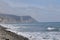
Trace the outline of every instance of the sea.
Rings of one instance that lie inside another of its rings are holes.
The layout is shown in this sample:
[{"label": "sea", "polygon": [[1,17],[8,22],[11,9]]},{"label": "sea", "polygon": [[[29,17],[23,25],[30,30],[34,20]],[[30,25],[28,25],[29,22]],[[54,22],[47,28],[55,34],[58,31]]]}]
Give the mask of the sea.
[{"label": "sea", "polygon": [[1,26],[8,28],[6,30],[16,33],[17,35],[21,35],[28,38],[30,40],[60,40],[60,22],[41,22],[37,23],[16,23],[4,24],[0,24],[1,25],[3,25]]}]

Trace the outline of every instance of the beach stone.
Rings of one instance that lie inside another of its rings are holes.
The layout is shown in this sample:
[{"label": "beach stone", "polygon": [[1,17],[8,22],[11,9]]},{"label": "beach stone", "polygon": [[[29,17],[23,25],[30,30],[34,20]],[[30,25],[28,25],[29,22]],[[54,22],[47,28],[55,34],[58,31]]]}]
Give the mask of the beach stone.
[{"label": "beach stone", "polygon": [[12,32],[5,30],[6,29],[0,26],[1,30],[0,28],[0,40],[27,40],[29,39],[20,35],[18,35]]}]

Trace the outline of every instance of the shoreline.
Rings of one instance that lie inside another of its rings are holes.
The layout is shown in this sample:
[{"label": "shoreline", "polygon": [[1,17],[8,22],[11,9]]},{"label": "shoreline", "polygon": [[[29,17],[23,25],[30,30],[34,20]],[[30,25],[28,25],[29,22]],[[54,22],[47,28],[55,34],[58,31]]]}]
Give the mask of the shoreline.
[{"label": "shoreline", "polygon": [[30,40],[28,38],[24,37],[21,35],[17,35],[16,33],[6,30],[7,28],[4,27],[0,25],[0,40]]}]

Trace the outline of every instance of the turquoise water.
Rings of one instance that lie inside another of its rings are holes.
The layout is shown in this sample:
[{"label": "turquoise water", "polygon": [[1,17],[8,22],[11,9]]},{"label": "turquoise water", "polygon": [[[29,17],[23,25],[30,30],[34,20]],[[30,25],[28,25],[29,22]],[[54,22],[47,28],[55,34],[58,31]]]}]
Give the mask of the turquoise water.
[{"label": "turquoise water", "polygon": [[[14,30],[22,32],[34,32],[47,31],[60,31],[60,22],[42,22],[38,23],[31,23],[27,24],[29,23],[20,24],[22,23],[18,24],[10,24],[14,26],[11,27],[14,29],[12,30]],[[54,30],[50,30],[46,29],[49,27],[56,28]],[[13,27],[15,27],[17,28],[13,28]]]}]

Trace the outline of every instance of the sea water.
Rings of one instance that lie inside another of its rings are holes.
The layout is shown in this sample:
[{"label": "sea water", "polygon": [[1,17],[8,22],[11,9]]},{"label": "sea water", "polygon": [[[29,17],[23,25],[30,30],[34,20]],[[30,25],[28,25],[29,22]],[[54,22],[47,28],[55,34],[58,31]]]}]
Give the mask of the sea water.
[{"label": "sea water", "polygon": [[[14,32],[19,35],[21,35],[25,37],[29,38],[29,40],[60,40],[60,22],[42,22],[38,23],[26,23],[20,24],[22,23],[16,24],[0,24],[8,29],[5,29],[13,32]],[[48,30],[49,27],[54,28],[54,30]]]}]

